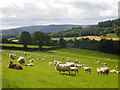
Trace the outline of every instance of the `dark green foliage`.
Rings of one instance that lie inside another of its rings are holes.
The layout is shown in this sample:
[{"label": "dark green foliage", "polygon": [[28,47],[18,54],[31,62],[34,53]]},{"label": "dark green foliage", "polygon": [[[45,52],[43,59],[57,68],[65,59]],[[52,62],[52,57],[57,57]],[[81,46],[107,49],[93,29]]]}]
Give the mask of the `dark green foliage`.
[{"label": "dark green foliage", "polygon": [[45,33],[40,31],[35,31],[33,35],[33,43],[38,45],[40,50],[41,48],[42,50],[42,46],[45,45],[50,42],[51,38]]},{"label": "dark green foliage", "polygon": [[67,47],[67,46],[66,39],[65,41],[63,37],[62,36],[59,40],[59,46],[63,48]]},{"label": "dark green foliage", "polygon": [[27,45],[31,44],[31,39],[32,39],[30,34],[28,33],[30,32],[25,31],[21,32],[21,33],[18,37],[19,42],[23,44],[25,49],[27,48]]}]

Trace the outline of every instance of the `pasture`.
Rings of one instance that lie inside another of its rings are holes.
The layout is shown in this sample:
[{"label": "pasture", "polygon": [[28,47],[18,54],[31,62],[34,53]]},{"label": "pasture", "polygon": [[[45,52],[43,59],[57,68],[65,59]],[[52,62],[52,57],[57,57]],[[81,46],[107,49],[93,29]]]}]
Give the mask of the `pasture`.
[{"label": "pasture", "polygon": [[[97,67],[101,67],[103,66],[102,63],[107,63],[109,68],[118,70],[119,69],[115,67],[118,65],[118,55],[109,54],[93,51],[81,49],[77,49],[68,48],[64,49],[61,49],[45,51],[41,51],[31,52],[17,50],[3,50],[2,53],[2,87],[5,88],[118,88],[118,74],[116,73],[111,73],[108,75],[103,75],[97,74],[96,69]],[[59,71],[55,70],[55,66],[49,66],[48,64],[49,62],[53,62],[54,60],[58,60],[62,62],[63,63],[68,59],[72,62],[75,62],[73,61],[78,60],[82,62],[78,64],[83,64],[87,65],[92,68],[92,72],[90,73],[85,72],[82,68],[79,68],[79,74],[75,75],[74,74],[68,75],[68,72],[62,72],[62,74],[59,73]],[[30,58],[26,60],[26,62],[27,64],[30,59],[34,59],[36,61],[32,63],[35,65],[33,66],[27,66],[23,65],[23,70],[18,70],[7,68],[8,65],[10,61],[13,61],[14,63],[18,63],[17,62],[18,57],[14,60],[11,59],[7,56],[12,53],[18,55],[16,56],[24,55],[25,52],[26,54],[26,56],[24,56],[25,58],[30,57]],[[102,61],[99,64],[95,63],[97,61]],[[57,58],[52,58],[53,55],[57,56],[55,57]],[[49,57],[45,58],[46,54]],[[64,57],[66,59],[61,59]],[[110,61],[107,60],[110,59]]]}]

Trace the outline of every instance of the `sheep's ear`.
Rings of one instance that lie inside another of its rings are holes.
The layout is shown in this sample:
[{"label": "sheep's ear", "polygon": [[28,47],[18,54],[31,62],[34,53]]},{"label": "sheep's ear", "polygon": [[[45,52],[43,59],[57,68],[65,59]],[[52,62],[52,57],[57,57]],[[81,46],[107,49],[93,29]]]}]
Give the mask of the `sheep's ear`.
[{"label": "sheep's ear", "polygon": [[13,63],[11,60],[10,63]]}]

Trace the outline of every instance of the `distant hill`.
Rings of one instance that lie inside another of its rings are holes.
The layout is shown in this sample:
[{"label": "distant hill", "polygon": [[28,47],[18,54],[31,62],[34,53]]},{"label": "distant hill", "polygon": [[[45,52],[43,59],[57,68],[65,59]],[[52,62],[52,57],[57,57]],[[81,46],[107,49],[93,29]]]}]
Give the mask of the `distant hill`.
[{"label": "distant hill", "polygon": [[91,25],[38,25],[34,26],[28,26],[17,28],[12,29],[8,29],[2,30],[2,33],[3,37],[6,36],[14,36],[18,35],[21,31],[27,31],[31,33],[33,33],[35,31],[40,31],[47,32],[51,32],[61,30],[65,30],[72,29],[74,27],[81,27],[86,28],[84,27],[88,27]]}]

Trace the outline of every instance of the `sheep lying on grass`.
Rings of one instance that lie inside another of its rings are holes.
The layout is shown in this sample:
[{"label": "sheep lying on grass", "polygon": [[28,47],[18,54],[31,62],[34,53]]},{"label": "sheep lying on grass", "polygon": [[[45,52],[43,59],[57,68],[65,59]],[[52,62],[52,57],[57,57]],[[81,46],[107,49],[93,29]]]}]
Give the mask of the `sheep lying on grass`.
[{"label": "sheep lying on grass", "polygon": [[17,70],[22,70],[23,68],[21,65],[17,64],[14,63],[10,61],[9,65],[8,63],[8,68],[19,69]]},{"label": "sheep lying on grass", "polygon": [[16,58],[16,55],[14,54],[9,54],[9,58],[14,59]]},{"label": "sheep lying on grass", "polygon": [[116,73],[118,71],[114,70],[110,70],[111,73]]},{"label": "sheep lying on grass", "polygon": [[86,71],[84,72],[89,72],[90,73],[92,69],[91,67],[84,67],[82,68]]},{"label": "sheep lying on grass", "polygon": [[20,65],[25,64],[25,58],[23,57],[19,57],[18,59],[18,63],[22,64]]},{"label": "sheep lying on grass", "polygon": [[100,74],[107,74],[108,76],[109,72],[109,68],[107,67],[100,67],[102,68],[97,68],[97,73]]}]

